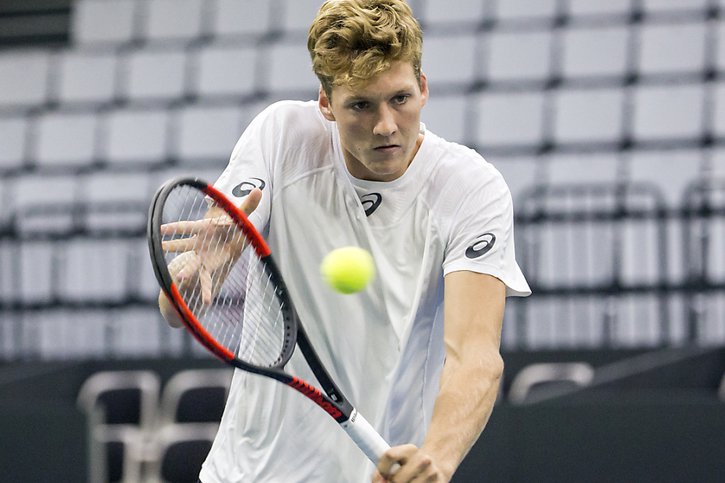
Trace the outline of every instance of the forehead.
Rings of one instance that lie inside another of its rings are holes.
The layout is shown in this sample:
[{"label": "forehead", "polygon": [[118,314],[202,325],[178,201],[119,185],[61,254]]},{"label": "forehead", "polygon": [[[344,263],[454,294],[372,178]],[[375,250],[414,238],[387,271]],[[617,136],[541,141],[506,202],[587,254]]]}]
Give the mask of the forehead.
[{"label": "forehead", "polygon": [[359,85],[352,86],[348,85],[337,85],[332,87],[332,94],[339,99],[344,99],[364,97],[365,98],[380,97],[384,98],[399,92],[414,89],[418,89],[419,85],[412,64],[409,62],[398,61],[392,63],[390,68],[380,73],[373,77],[366,83]]}]

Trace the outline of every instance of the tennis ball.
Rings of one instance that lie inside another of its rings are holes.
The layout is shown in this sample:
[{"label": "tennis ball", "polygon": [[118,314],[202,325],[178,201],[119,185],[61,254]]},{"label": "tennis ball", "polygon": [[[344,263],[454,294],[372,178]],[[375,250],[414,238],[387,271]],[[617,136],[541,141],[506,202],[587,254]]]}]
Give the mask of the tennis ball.
[{"label": "tennis ball", "polygon": [[375,273],[375,268],[373,258],[369,252],[359,247],[351,246],[333,250],[324,257],[321,266],[321,273],[328,284],[335,290],[344,294],[350,294],[363,290],[368,283],[373,277]]}]

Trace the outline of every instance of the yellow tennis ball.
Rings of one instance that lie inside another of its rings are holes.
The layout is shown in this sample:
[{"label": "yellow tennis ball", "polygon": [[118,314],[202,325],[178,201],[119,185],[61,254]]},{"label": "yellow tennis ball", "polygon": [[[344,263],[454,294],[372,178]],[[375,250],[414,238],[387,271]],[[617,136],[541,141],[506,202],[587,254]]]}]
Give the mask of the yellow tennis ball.
[{"label": "yellow tennis ball", "polygon": [[324,257],[321,266],[321,273],[328,284],[335,290],[344,294],[350,294],[363,290],[375,274],[375,268],[373,258],[369,252],[359,247],[351,246],[333,250]]}]

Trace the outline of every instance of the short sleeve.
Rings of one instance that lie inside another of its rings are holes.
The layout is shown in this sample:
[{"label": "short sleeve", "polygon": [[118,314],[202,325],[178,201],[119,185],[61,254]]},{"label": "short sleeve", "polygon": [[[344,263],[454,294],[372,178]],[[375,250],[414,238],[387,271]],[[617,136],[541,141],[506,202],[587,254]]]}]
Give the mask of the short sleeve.
[{"label": "short sleeve", "polygon": [[507,296],[528,296],[531,292],[523,274],[515,259],[513,208],[510,192],[502,176],[488,164],[482,177],[468,178],[465,183],[466,189],[458,191],[458,205],[453,213],[443,267],[445,274],[457,271],[470,271],[492,275],[499,279],[507,286]]},{"label": "short sleeve", "polygon": [[269,122],[270,108],[257,115],[247,127],[235,145],[228,164],[216,182],[215,187],[224,193],[237,205],[255,188],[260,188],[262,192],[262,197],[259,205],[249,218],[258,230],[263,233],[268,224],[271,211],[272,195],[272,154]]}]

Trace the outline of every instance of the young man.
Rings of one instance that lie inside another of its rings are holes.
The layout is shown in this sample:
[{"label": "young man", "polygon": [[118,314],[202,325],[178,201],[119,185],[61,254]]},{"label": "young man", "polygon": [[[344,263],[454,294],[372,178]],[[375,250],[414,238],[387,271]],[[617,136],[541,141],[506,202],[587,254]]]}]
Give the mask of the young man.
[{"label": "young man", "polygon": [[[349,399],[392,446],[374,468],[334,421],[303,397],[271,380],[240,372],[236,372],[220,429],[200,476],[203,483],[252,482],[397,482],[448,481],[485,426],[496,398],[503,364],[498,350],[506,295],[528,295],[529,289],[514,257],[511,197],[501,175],[474,151],[441,139],[421,125],[420,116],[429,94],[426,76],[421,70],[422,32],[404,0],[329,0],[321,8],[309,31],[308,46],[321,85],[318,102],[285,101],[270,106],[249,125],[236,145],[229,164],[215,185],[241,205],[265,236],[277,258],[312,343]],[[341,296],[327,287],[319,275],[319,263],[330,250],[349,245],[361,246],[373,254],[379,274],[363,293]],[[289,364],[289,372],[309,377],[297,353]],[[164,297],[159,297],[163,315],[173,326],[179,323]]]}]

